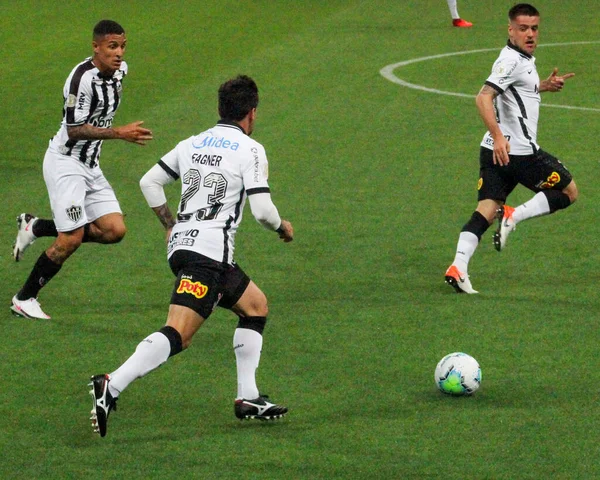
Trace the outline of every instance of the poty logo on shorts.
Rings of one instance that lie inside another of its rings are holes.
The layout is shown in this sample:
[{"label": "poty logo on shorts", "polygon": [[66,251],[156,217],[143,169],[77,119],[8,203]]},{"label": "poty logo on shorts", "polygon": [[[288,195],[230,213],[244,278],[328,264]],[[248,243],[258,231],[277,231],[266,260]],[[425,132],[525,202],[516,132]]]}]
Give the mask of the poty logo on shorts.
[{"label": "poty logo on shorts", "polygon": [[552,172],[552,174],[548,177],[546,181],[540,184],[540,188],[550,188],[554,187],[557,183],[559,183],[561,179],[560,175],[556,172]]},{"label": "poty logo on shorts", "polygon": [[199,299],[204,297],[208,291],[208,287],[199,282],[193,282],[188,279],[182,278],[179,285],[177,289],[177,293],[188,293],[193,295]]}]

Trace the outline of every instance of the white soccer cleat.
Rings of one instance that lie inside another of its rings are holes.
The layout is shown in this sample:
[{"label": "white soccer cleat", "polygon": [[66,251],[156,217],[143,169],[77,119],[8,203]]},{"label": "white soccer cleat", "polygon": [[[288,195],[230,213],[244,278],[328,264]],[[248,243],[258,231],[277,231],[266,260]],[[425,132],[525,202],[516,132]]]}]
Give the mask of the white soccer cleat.
[{"label": "white soccer cleat", "polygon": [[445,282],[449,285],[453,287],[457,293],[477,294],[479,292],[473,289],[468,275],[461,273],[455,265],[451,265],[447,270],[445,274]]},{"label": "white soccer cleat", "polygon": [[493,237],[494,246],[497,251],[501,251],[505,248],[507,239],[509,234],[516,229],[516,223],[514,222],[513,215],[515,208],[505,205],[497,209],[496,216],[499,222],[499,225]]},{"label": "white soccer cleat", "polygon": [[18,300],[16,294],[12,299],[11,309],[15,315],[30,319],[37,319],[44,320],[52,318],[43,312],[39,303],[36,298],[31,298],[27,300]]},{"label": "white soccer cleat", "polygon": [[37,218],[30,214],[26,213],[22,213],[17,218],[18,233],[13,247],[13,256],[16,262],[22,259],[24,251],[38,238],[33,234],[32,227]]}]

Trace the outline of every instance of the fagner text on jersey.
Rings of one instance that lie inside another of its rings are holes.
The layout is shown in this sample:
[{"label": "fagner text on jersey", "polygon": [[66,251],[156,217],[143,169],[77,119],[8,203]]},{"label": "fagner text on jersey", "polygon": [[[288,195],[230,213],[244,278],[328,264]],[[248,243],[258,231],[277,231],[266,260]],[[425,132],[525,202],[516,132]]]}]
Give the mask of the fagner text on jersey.
[{"label": "fagner text on jersey", "polygon": [[223,156],[216,155],[200,154],[194,153],[191,158],[193,163],[198,163],[202,165],[215,166],[219,167]]}]

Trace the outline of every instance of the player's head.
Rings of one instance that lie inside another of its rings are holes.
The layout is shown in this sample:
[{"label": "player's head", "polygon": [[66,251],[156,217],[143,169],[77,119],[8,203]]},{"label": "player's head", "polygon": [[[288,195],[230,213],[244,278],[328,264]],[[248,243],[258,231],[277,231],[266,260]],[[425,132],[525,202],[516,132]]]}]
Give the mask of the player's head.
[{"label": "player's head", "polygon": [[256,110],[259,101],[258,88],[254,80],[246,75],[238,75],[238,76],[225,82],[219,87],[218,94],[218,108],[219,114],[222,119],[238,122],[249,116],[249,122],[248,135],[252,132]]},{"label": "player's head", "polygon": [[111,20],[102,20],[94,26],[93,35],[94,63],[102,73],[111,73],[120,68],[126,46],[126,37],[125,32],[122,26],[116,22]]},{"label": "player's head", "polygon": [[511,43],[532,56],[537,46],[540,13],[534,6],[525,3],[521,3],[513,6],[508,13],[509,20],[508,31]]},{"label": "player's head", "polygon": [[119,35],[125,34],[125,31],[122,26],[118,23],[114,21],[110,20],[100,20],[95,26],[93,30],[93,39],[98,40],[102,37],[106,35],[112,34]]}]

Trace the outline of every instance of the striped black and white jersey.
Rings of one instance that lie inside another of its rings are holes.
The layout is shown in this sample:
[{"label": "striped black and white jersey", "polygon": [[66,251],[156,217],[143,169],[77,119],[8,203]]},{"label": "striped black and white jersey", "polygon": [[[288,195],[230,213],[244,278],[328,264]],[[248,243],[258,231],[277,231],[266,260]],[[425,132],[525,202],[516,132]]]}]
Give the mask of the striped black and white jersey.
[{"label": "striped black and white jersey", "polygon": [[[233,259],[235,235],[242,219],[242,215],[247,196],[270,192],[268,182],[268,163],[264,147],[246,134],[238,124],[220,121],[217,125],[197,135],[182,141],[172,150],[161,158],[158,164],[173,180],[181,178],[182,188],[176,223],[172,230],[168,246],[168,256],[178,249],[192,250],[220,262],[232,264]],[[278,225],[280,220],[275,209]]]},{"label": "striped black and white jersey", "polygon": [[127,72],[127,64],[123,61],[120,69],[114,72],[112,76],[102,76],[90,57],[76,66],[71,72],[66,81],[63,90],[64,105],[63,110],[63,117],[59,131],[50,142],[49,148],[61,154],[72,157],[92,168],[98,166],[103,140],[70,140],[67,133],[67,127],[71,127],[86,124],[101,128],[111,128],[116,110],[121,102],[122,88],[122,82]]},{"label": "striped black and white jersey", "polygon": [[[517,155],[530,155],[540,150],[537,141],[537,131],[540,105],[541,101],[539,90],[540,79],[536,69],[535,58],[508,42],[507,46],[503,48],[498,58],[493,65],[492,71],[485,84],[495,89],[499,94],[495,99],[495,106],[497,118],[501,131],[510,143],[510,154]],[[489,149],[493,149],[493,139],[488,130],[484,136],[481,145]]]}]

